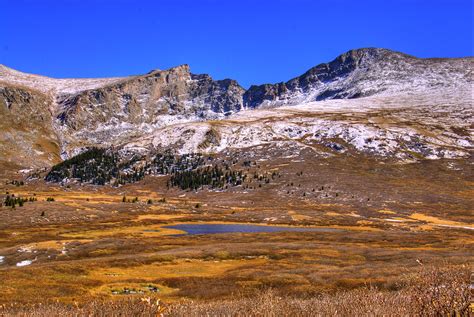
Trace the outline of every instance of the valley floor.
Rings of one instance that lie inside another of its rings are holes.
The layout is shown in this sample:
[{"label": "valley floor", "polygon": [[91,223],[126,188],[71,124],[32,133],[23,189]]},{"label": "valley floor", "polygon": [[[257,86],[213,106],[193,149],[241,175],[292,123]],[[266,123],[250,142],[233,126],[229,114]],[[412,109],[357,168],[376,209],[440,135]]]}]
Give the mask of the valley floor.
[{"label": "valley floor", "polygon": [[[165,307],[175,307],[177,314],[192,315],[189,304],[180,304],[184,300],[193,300],[196,314],[207,310],[219,312],[217,306],[236,307],[256,307],[257,299],[252,302],[249,296],[261,294],[258,300],[277,306],[280,297],[288,298],[288,305],[313,306],[343,292],[339,302],[347,305],[375,298],[396,306],[417,283],[413,281],[422,276],[452,276],[466,292],[468,265],[474,261],[472,235],[474,231],[472,169],[468,160],[441,160],[404,164],[375,161],[365,157],[313,158],[310,151],[295,158],[258,159],[258,173],[278,171],[279,176],[267,184],[246,189],[239,186],[220,191],[202,190],[192,192],[166,188],[166,177],[147,177],[141,182],[120,187],[81,185],[61,186],[38,180],[29,181],[23,186],[1,183],[0,198],[13,194],[17,197],[34,197],[38,200],[14,208],[0,207],[0,305],[18,305],[61,302],[82,305],[90,302],[111,300],[119,302],[144,298],[160,299]],[[338,229],[321,231],[187,235],[181,231],[163,227],[182,223],[245,223]],[[137,202],[122,202],[129,199],[138,198]]]}]

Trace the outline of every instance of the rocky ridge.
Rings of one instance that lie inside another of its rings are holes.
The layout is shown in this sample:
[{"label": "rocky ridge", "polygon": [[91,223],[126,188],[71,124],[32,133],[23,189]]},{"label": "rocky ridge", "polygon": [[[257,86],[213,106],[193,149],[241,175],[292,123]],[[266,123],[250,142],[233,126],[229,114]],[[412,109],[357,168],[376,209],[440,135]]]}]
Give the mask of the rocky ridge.
[{"label": "rocky ridge", "polygon": [[[318,65],[296,78],[284,83],[252,86],[246,91],[234,79],[216,80],[205,74],[191,74],[188,64],[165,70],[154,70],[144,75],[116,78],[92,79],[56,79],[19,72],[0,65],[0,111],[5,119],[2,128],[3,134],[0,144],[6,163],[25,167],[47,166],[81,152],[86,148],[95,146],[120,148],[137,151],[171,149],[183,154],[196,151],[218,152],[226,149],[250,147],[289,139],[302,148],[315,145],[304,144],[309,140],[329,147],[330,151],[343,152],[350,148],[373,155],[388,157],[407,158],[403,153],[419,153],[422,158],[465,157],[472,147],[472,83],[473,58],[443,59],[422,59],[384,49],[370,48],[348,51],[331,62]],[[384,111],[389,115],[404,113],[407,121],[416,120],[417,130],[397,115],[390,133],[386,131],[389,124],[378,124],[383,131],[373,131],[369,127],[375,125],[368,120],[371,111]],[[301,134],[304,142],[283,131],[297,130],[309,124],[314,127]],[[357,111],[366,113],[366,118],[357,122],[347,119],[347,115]],[[324,107],[331,113],[344,108],[346,118],[338,117],[327,118]],[[408,107],[423,111],[424,117],[415,116]],[[442,129],[427,129],[427,122],[438,124]],[[14,118],[32,118],[25,125]],[[259,119],[242,124],[243,117]],[[380,145],[389,149],[373,150],[374,144]],[[372,143],[375,138],[383,141],[367,146],[360,144]],[[407,134],[416,141],[403,141]],[[277,110],[283,106],[294,106],[283,111]],[[280,122],[275,126],[271,126],[277,117]],[[447,120],[439,112],[448,113]],[[18,154],[26,159],[17,161]],[[330,103],[323,100],[341,100]],[[442,135],[433,137],[433,131]],[[417,151],[418,147],[431,149]],[[285,125],[296,128],[283,129]]]},{"label": "rocky ridge", "polygon": [[271,107],[298,104],[315,101],[334,99],[348,99],[364,97],[375,95],[390,95],[402,93],[415,93],[459,88],[467,90],[472,89],[473,77],[473,58],[448,59],[436,58],[422,59],[398,52],[391,51],[386,49],[369,48],[350,51],[341,55],[331,62],[320,64],[312,68],[302,75],[283,83],[251,86],[244,96],[244,103],[246,107],[252,108]]}]

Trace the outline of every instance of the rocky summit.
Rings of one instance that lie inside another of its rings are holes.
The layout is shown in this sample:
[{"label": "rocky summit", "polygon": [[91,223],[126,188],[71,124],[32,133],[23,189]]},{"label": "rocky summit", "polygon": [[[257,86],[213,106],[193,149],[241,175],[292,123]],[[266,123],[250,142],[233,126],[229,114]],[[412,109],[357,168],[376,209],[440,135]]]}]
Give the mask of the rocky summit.
[{"label": "rocky summit", "polygon": [[331,99],[347,99],[364,97],[376,95],[433,91],[443,89],[461,87],[466,88],[472,81],[472,73],[473,59],[421,59],[405,54],[384,49],[370,48],[350,51],[341,55],[331,62],[317,65],[302,75],[287,82],[270,85],[251,86],[244,96],[245,105],[253,108],[265,105],[274,106],[286,104],[297,104],[307,102]]}]

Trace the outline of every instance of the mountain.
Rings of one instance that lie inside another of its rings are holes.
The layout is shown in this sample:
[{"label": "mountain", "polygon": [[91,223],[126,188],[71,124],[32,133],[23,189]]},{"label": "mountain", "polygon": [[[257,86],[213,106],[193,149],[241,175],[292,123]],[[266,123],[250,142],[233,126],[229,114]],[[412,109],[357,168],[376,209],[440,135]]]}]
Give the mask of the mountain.
[{"label": "mountain", "polygon": [[[3,117],[24,120],[25,116],[29,118],[35,108],[43,110],[42,120],[27,122],[33,132],[38,129],[49,129],[57,132],[51,135],[51,142],[61,145],[61,151],[48,158],[40,158],[38,162],[56,162],[58,154],[67,157],[85,147],[104,143],[111,145],[135,137],[140,133],[175,122],[179,122],[210,119],[217,119],[241,110],[244,90],[236,81],[228,79],[215,81],[210,76],[191,74],[187,64],[163,71],[155,70],[144,75],[121,78],[89,79],[55,79],[19,72],[0,65],[0,97],[1,111],[6,112]],[[18,133],[11,133],[14,137],[6,136],[1,145],[5,154],[9,149],[18,145],[25,149],[35,149],[38,153],[44,147],[40,141],[22,140],[21,127],[8,118],[2,130],[8,131],[18,129]],[[27,103],[20,96],[27,95]],[[14,151],[21,153],[20,148]]]},{"label": "mountain", "polygon": [[331,99],[347,99],[365,97],[373,95],[424,92],[442,89],[452,89],[472,84],[472,58],[456,59],[442,59],[438,58],[422,59],[385,49],[369,48],[350,51],[341,55],[331,62],[317,65],[300,76],[283,83],[251,86],[244,96],[244,103],[246,107],[257,108],[264,105],[277,106],[288,104],[298,104],[307,102]]},{"label": "mountain", "polygon": [[0,164],[7,168],[30,168],[47,167],[81,152],[88,147],[112,147],[120,150],[145,153],[170,149],[179,153],[200,152],[216,152],[260,146],[312,149],[317,155],[337,155],[355,153],[405,160],[425,158],[468,157],[472,147],[472,82],[473,58],[441,59],[423,59],[384,49],[368,48],[348,51],[331,62],[315,66],[302,75],[285,83],[252,86],[246,91],[234,79],[216,80],[205,74],[191,74],[189,66],[184,65],[166,70],[154,70],[144,75],[116,78],[88,79],[57,79],[23,73],[0,65],[0,112],[2,118],[0,144]]},{"label": "mountain", "polygon": [[227,114],[241,110],[243,89],[237,82],[229,79],[214,81],[209,75],[192,75],[187,64],[164,71],[153,71],[145,75],[133,77],[110,83],[98,88],[86,90],[70,95],[64,95],[57,99],[60,111],[58,118],[62,124],[74,130],[79,130],[85,127],[89,129],[96,129],[99,125],[111,123],[115,121],[131,124],[155,124],[159,122],[160,116],[184,116],[206,118],[216,118],[221,114]]}]

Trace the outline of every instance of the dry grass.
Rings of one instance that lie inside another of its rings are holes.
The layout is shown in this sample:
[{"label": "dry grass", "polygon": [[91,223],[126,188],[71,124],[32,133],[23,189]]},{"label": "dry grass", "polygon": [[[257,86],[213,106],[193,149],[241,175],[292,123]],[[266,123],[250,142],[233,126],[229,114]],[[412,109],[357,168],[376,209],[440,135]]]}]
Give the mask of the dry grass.
[{"label": "dry grass", "polygon": [[255,296],[234,295],[233,299],[204,302],[185,301],[167,304],[161,303],[157,298],[143,297],[136,297],[110,301],[95,301],[82,305],[67,305],[59,303],[25,306],[10,305],[0,306],[0,315],[5,316],[186,316],[369,316],[469,316],[469,276],[470,272],[467,266],[461,267],[438,268],[434,267],[424,268],[408,277],[397,285],[398,289],[391,291],[383,291],[373,287],[366,287],[353,290],[304,298],[298,298],[278,295],[278,291],[271,289],[262,290]]},{"label": "dry grass", "polygon": [[281,297],[273,290],[264,291],[258,296],[225,301],[206,303],[197,303],[189,302],[171,306],[168,310],[170,316],[201,316],[205,315],[220,316],[373,316],[467,316],[469,308],[469,271],[466,266],[460,269],[450,269],[428,268],[417,274],[408,281],[409,285],[395,291],[381,291],[375,288],[364,288],[332,294],[303,299]]},{"label": "dry grass", "polygon": [[252,259],[244,262],[231,260],[223,262],[206,261],[196,260],[184,260],[176,261],[171,264],[154,263],[149,265],[135,266],[128,268],[108,268],[99,270],[92,272],[89,276],[95,279],[107,282],[121,280],[137,279],[153,281],[158,278],[210,277],[222,274],[228,270],[233,269],[237,269],[241,266],[246,265],[257,265],[262,264],[266,260],[258,259]]},{"label": "dry grass", "polygon": [[146,226],[140,226],[114,227],[96,230],[78,231],[70,232],[61,234],[62,237],[69,238],[79,238],[83,237],[92,238],[98,238],[110,236],[114,236],[118,235],[122,237],[156,237],[166,235],[174,235],[186,233],[184,231],[173,229],[163,228],[162,225],[150,225]]},{"label": "dry grass", "polygon": [[[425,215],[421,213],[413,213],[410,217],[410,218],[428,223],[428,226],[431,228],[432,225],[451,227],[460,227],[469,228],[474,231],[474,227],[471,224],[454,221],[447,220],[432,216]],[[429,227],[424,227],[427,228]]]}]

